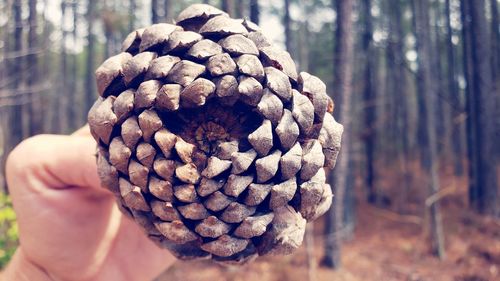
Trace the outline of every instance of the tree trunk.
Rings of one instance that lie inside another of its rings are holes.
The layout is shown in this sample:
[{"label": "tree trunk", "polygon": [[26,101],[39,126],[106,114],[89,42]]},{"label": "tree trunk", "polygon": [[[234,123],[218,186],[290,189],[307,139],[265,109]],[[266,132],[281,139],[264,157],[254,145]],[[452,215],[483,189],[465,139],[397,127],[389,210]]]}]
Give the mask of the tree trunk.
[{"label": "tree trunk", "polygon": [[498,4],[497,0],[490,0],[491,18],[491,50],[492,60],[491,58],[493,73],[493,77],[496,79],[493,79],[494,85],[494,90],[497,91],[499,90],[500,78],[499,80],[500,62],[500,24],[499,19]]},{"label": "tree trunk", "polygon": [[172,0],[164,0],[164,10],[165,20],[163,21],[170,23],[174,20],[174,13],[173,9]]},{"label": "tree trunk", "polygon": [[409,138],[410,134],[409,113],[410,104],[409,100],[410,91],[407,90],[406,68],[405,65],[404,35],[402,15],[402,2],[399,0],[391,0],[388,5],[389,23],[389,32],[390,34],[388,46],[388,73],[391,78],[390,88],[389,92],[393,93],[395,106],[395,116],[397,143],[399,147],[397,151],[401,178],[400,182],[402,183],[397,207],[400,212],[404,212],[411,186],[411,174],[408,167],[408,161],[410,158],[410,147]]},{"label": "tree trunk", "polygon": [[[6,112],[5,107],[0,107],[0,171],[5,171],[5,166],[7,142],[6,130],[8,129],[7,121],[9,112]],[[0,40],[3,40],[4,44],[3,49],[0,50],[4,56],[7,54],[8,50],[7,36],[8,32],[6,31],[8,22],[4,22],[4,23],[0,25]],[[5,83],[9,77],[8,78],[8,73],[5,69],[8,65],[8,61],[5,61],[5,66],[0,68],[0,83]],[[6,184],[6,180],[3,172],[0,172],[0,192],[7,192]],[[1,11],[7,13],[5,6]]]},{"label": "tree trunk", "polygon": [[[500,94],[498,94],[500,90],[500,27],[498,7],[498,2],[495,0],[490,0],[491,18],[491,51],[492,59],[491,57],[493,78],[492,80],[493,84],[493,93],[497,93],[496,99],[497,109],[497,116],[495,125],[496,127],[497,136],[500,135]],[[497,160],[500,156],[500,149],[496,150]]]},{"label": "tree trunk", "polygon": [[[31,103],[34,92],[30,87],[30,73],[32,69],[32,64],[28,61],[28,57],[31,52],[29,42],[25,36],[26,34],[25,29],[26,23],[24,19],[23,20],[21,15],[23,33],[22,42],[23,40],[21,51],[19,54],[20,58],[20,71],[19,75],[20,83],[17,88],[19,92],[19,96],[21,97],[19,104],[21,108],[21,118],[20,122],[22,133],[21,139],[29,138],[31,129],[30,120]],[[24,6],[24,2],[21,2],[21,5]],[[30,28],[27,25],[28,33]]]},{"label": "tree trunk", "polygon": [[152,24],[154,24],[159,23],[160,19],[158,5],[158,0],[151,0],[151,18]]},{"label": "tree trunk", "polygon": [[[447,77],[449,96],[454,108],[451,112],[452,116],[452,120],[456,119],[457,115],[461,114],[461,108],[460,95],[457,83],[455,68],[455,53],[452,38],[453,34],[451,25],[450,0],[445,0],[445,14],[446,18],[445,22],[446,26],[446,43],[447,65]],[[461,133],[463,127],[461,123],[457,124],[452,122],[452,150],[454,171],[455,175],[459,176],[463,173],[461,149],[462,144]]]},{"label": "tree trunk", "polygon": [[[43,121],[43,132],[52,132],[52,120],[54,119],[53,115],[56,114],[56,110],[53,110],[52,103],[53,91],[46,90],[43,98],[43,102],[42,106],[45,117]],[[48,16],[50,9],[48,6],[48,0],[42,0],[43,5],[42,18],[42,34],[40,35],[41,49],[44,50],[48,50],[51,43],[48,39],[51,33],[51,29],[53,25],[49,23]],[[43,52],[42,58],[40,60],[40,71],[42,72],[53,68],[52,60],[52,56],[51,52]]]},{"label": "tree trunk", "polygon": [[373,61],[374,56],[371,45],[373,32],[371,14],[371,0],[362,0],[362,13],[364,24],[364,28],[362,38],[362,51],[365,56],[365,64],[363,76],[364,85],[363,94],[365,116],[365,126],[363,135],[364,139],[366,168],[365,183],[368,190],[368,200],[371,204],[376,202],[376,192],[374,184],[374,165],[375,157],[374,158],[375,149],[374,151],[376,135],[375,124],[375,89],[372,84],[372,71],[374,70]]},{"label": "tree trunk", "polygon": [[[77,87],[78,81],[78,68],[77,64],[78,62],[77,58],[78,56],[76,53],[71,55],[71,84],[69,88],[67,93],[68,97],[68,104],[70,105],[67,109],[67,116],[70,130],[76,129],[80,124],[79,120],[77,120],[77,110],[75,104],[77,104],[76,97],[79,96],[77,90],[78,92],[79,87]],[[78,1],[73,1],[72,6],[73,25],[72,30],[73,44],[76,46],[78,40],[77,36],[78,36],[77,30],[78,22]]]},{"label": "tree trunk", "polygon": [[291,54],[292,50],[292,37],[291,26],[290,7],[290,0],[284,0],[284,12],[283,23],[285,31],[285,42],[286,48]]},{"label": "tree trunk", "polygon": [[103,4],[104,8],[103,6],[104,12],[100,12],[100,17],[102,22],[105,41],[104,46],[104,57],[107,58],[111,56],[113,48],[113,31],[114,33],[113,26],[113,21],[112,17],[113,13],[112,9],[109,4],[109,1],[104,1]]},{"label": "tree trunk", "polygon": [[86,92],[85,107],[83,112],[85,120],[88,111],[94,102],[96,93],[95,88],[94,76],[95,66],[95,41],[94,26],[94,22],[96,18],[95,13],[95,5],[98,3],[94,0],[88,0],[87,12],[88,34],[87,38],[88,38],[86,65],[86,75],[85,82]]},{"label": "tree trunk", "polygon": [[[13,17],[13,21],[9,18],[7,23],[2,28],[2,35],[5,35],[3,39],[4,45],[3,50],[6,64],[2,66],[0,81],[3,84],[0,90],[4,90],[10,97],[6,103],[0,105],[0,114],[2,130],[0,134],[0,167],[4,172],[5,162],[9,152],[22,140],[22,108],[23,97],[19,90],[22,77],[21,69],[23,60],[19,55],[12,58],[8,58],[12,53],[16,54],[20,54],[22,50],[22,36],[23,32],[22,11],[22,1],[18,0],[13,0],[12,5],[6,5],[5,9],[12,9],[11,13],[6,11],[5,14]],[[2,189],[8,192],[5,180],[2,174],[0,177]],[[9,32],[8,25],[14,26],[13,33]]]},{"label": "tree trunk", "polygon": [[137,8],[137,5],[135,0],[130,0],[129,3],[129,28],[128,26],[129,32],[132,32],[135,28],[136,17],[135,16],[135,12]]},{"label": "tree trunk", "polygon": [[299,67],[302,71],[306,71],[307,73],[309,70],[309,44],[308,46],[309,38],[309,24],[307,20],[305,20],[300,26],[300,32],[298,33],[299,41],[302,42],[299,46]]},{"label": "tree trunk", "polygon": [[[7,57],[9,46],[7,37],[8,38],[10,34],[8,31],[9,21],[3,21],[0,25],[0,38],[4,43],[3,48],[0,49],[0,51],[4,57]],[[7,74],[6,67],[1,67],[0,70],[0,83],[4,84],[7,79]],[[1,13],[6,14],[8,13],[8,9],[6,3],[6,1],[4,1],[0,4],[4,4],[0,10]],[[3,61],[7,64],[8,62],[7,60]],[[1,114],[3,112],[1,111],[0,111]]]},{"label": "tree trunk", "polygon": [[470,95],[475,96],[471,100],[472,126],[471,130],[475,140],[474,141],[473,152],[476,156],[471,163],[471,173],[472,177],[471,182],[475,185],[471,186],[470,199],[472,207],[480,213],[498,216],[500,211],[498,199],[496,167],[498,160],[495,154],[495,109],[495,102],[496,94],[493,90],[492,72],[489,37],[487,31],[487,22],[485,14],[485,0],[472,1],[468,0],[467,7],[471,21],[470,40],[471,38],[472,85]]},{"label": "tree trunk", "polygon": [[34,52],[38,52],[40,48],[38,41],[37,29],[38,25],[36,8],[37,0],[29,0],[29,29],[28,40],[30,53],[27,57],[27,60],[30,64],[30,79],[28,79],[28,87],[30,88],[31,96],[31,101],[29,105],[29,118],[30,130],[29,135],[34,135],[42,133],[43,121],[43,117],[41,105],[42,103],[42,93],[33,90],[33,88],[40,83],[39,76],[39,56]]},{"label": "tree trunk", "polygon": [[259,2],[258,0],[250,0],[250,20],[255,23],[258,24],[259,24],[260,11]]},{"label": "tree trunk", "polygon": [[340,235],[343,229],[344,210],[343,205],[346,188],[347,179],[349,166],[351,133],[350,122],[351,89],[353,60],[354,52],[352,11],[353,9],[353,0],[336,0],[335,3],[337,14],[337,27],[335,33],[336,43],[334,53],[336,67],[334,73],[335,88],[333,91],[336,95],[337,104],[341,99],[339,117],[339,121],[343,124],[345,129],[342,141],[342,151],[337,162],[337,167],[334,173],[329,173],[329,180],[334,190],[334,197],[333,208],[330,209],[327,214],[325,229],[325,255],[323,260],[323,264],[328,267],[337,268],[341,265],[340,255],[341,249],[341,239]]},{"label": "tree trunk", "polygon": [[[417,110],[418,114],[417,119],[417,135],[416,146],[421,148],[428,147],[427,139],[428,139],[426,126],[427,122],[427,117],[428,115],[426,111],[424,95],[422,94],[425,90],[422,83],[419,83],[418,78],[416,83],[417,95]],[[412,0],[412,24],[415,35],[417,38],[417,20],[415,2],[416,1]],[[426,153],[425,149],[418,150],[419,154],[420,161],[422,168],[426,168],[424,163],[428,163],[430,161],[428,158],[428,153]]]},{"label": "tree trunk", "polygon": [[65,26],[66,11],[67,5],[66,0],[62,0],[61,3],[61,25],[60,27],[62,35],[60,45],[61,50],[60,54],[61,58],[61,67],[60,65],[61,76],[58,94],[55,98],[57,102],[57,107],[59,118],[58,117],[59,127],[59,132],[66,133],[68,130],[68,123],[67,108],[69,107],[68,96],[68,84],[67,65],[66,38],[67,32]]},{"label": "tree trunk", "polygon": [[314,239],[314,222],[312,221],[307,224],[305,234],[305,243],[307,260],[308,274],[308,280],[311,281],[316,281],[317,279],[317,265],[315,256]]},{"label": "tree trunk", "polygon": [[477,189],[477,180],[476,175],[478,174],[477,167],[474,163],[478,163],[476,159],[478,156],[475,150],[477,147],[474,131],[474,126],[475,110],[474,106],[476,97],[473,93],[472,64],[472,59],[471,20],[469,4],[467,0],[461,0],[460,3],[462,28],[462,32],[463,62],[464,68],[463,70],[466,83],[465,93],[466,97],[465,110],[467,114],[466,125],[467,154],[469,183],[469,200],[471,203],[476,196],[475,193]]},{"label": "tree trunk", "polygon": [[[394,42],[395,32],[395,27],[390,13],[393,5],[398,5],[397,1],[386,1],[379,4],[381,7],[385,8],[385,12],[389,15],[387,23],[388,27],[388,32],[387,45],[385,49],[385,67],[384,71],[386,71],[384,82],[385,82],[385,93],[380,93],[378,100],[384,101],[384,105],[382,109],[381,116],[384,120],[387,120],[384,128],[384,132],[381,136],[380,146],[379,150],[383,149],[385,154],[395,155],[399,155],[399,147],[396,145],[391,145],[393,140],[399,138],[398,131],[398,122],[399,104],[396,102],[400,93],[400,89],[394,91],[396,82],[394,77],[396,70],[395,46]],[[374,194],[373,203],[382,204],[383,194]],[[384,161],[391,161],[391,158]],[[382,144],[390,144],[384,146]],[[375,199],[379,200],[377,203]]]},{"label": "tree trunk", "polygon": [[221,6],[222,10],[226,11],[231,17],[233,17],[235,16],[234,12],[235,14],[234,0],[222,0]]},{"label": "tree trunk", "polygon": [[[6,115],[3,109],[0,109],[0,167],[1,171],[5,171],[6,149],[6,135],[5,130],[7,127],[7,125],[5,121],[6,117]],[[3,172],[1,173],[0,174],[0,192],[7,193],[6,180]]]},{"label": "tree trunk", "polygon": [[436,136],[438,156],[443,156],[442,159],[449,160],[451,152],[451,147],[450,143],[451,135],[450,131],[451,125],[451,114],[449,102],[445,96],[444,91],[443,65],[441,57],[442,51],[442,47],[440,27],[439,27],[441,16],[440,1],[434,1],[432,6],[430,8],[431,22],[434,28],[433,31],[434,42],[432,47],[435,51],[431,52],[433,67],[432,66],[433,77],[436,77],[435,81],[436,91],[436,99],[437,107],[435,119],[436,123],[434,127],[437,133]]},{"label": "tree trunk", "polygon": [[237,1],[235,12],[236,18],[245,18],[245,13],[246,9],[245,9],[247,5],[245,0],[239,0],[241,1]]},{"label": "tree trunk", "polygon": [[[419,68],[418,73],[418,83],[421,84],[422,90],[420,93],[424,96],[424,105],[426,109],[426,115],[427,142],[428,146],[423,149],[427,155],[424,165],[427,169],[430,176],[429,192],[429,197],[439,192],[439,177],[438,173],[439,165],[439,161],[437,149],[437,143],[435,125],[435,108],[437,96],[437,85],[432,71],[433,61],[432,46],[430,32],[430,27],[428,15],[429,11],[429,7],[428,0],[413,0],[413,5],[416,27],[416,32],[418,59]],[[428,205],[430,212],[430,227],[432,238],[432,250],[440,259],[445,259],[444,236],[442,226],[440,209],[438,201]]]},{"label": "tree trunk", "polygon": [[[17,145],[23,139],[23,106],[24,98],[21,92],[22,81],[24,81],[23,72],[23,57],[19,55],[14,58],[12,67],[10,71],[13,76],[12,91],[14,94],[13,104],[10,109],[10,118],[9,123],[10,130],[9,134],[10,138],[7,151],[9,151]],[[21,54],[23,47],[23,32],[22,9],[22,0],[14,0],[12,8],[13,8],[14,24],[14,39],[13,52]]]},{"label": "tree trunk", "polygon": [[[298,47],[299,48],[298,53],[298,60],[299,66],[298,68],[302,71],[309,72],[311,71],[310,66],[309,57],[310,47],[309,43],[311,39],[310,36],[309,25],[310,27],[309,19],[311,15],[310,7],[308,5],[305,1],[300,1],[300,7],[304,12],[304,16],[303,20],[300,24],[300,29],[297,35],[300,43]],[[291,47],[286,49],[289,53],[292,51]],[[288,5],[285,9],[289,9]],[[291,41],[291,37],[290,40],[287,39],[286,41]],[[315,72],[314,68],[312,71]],[[287,20],[290,21],[290,19]]]}]

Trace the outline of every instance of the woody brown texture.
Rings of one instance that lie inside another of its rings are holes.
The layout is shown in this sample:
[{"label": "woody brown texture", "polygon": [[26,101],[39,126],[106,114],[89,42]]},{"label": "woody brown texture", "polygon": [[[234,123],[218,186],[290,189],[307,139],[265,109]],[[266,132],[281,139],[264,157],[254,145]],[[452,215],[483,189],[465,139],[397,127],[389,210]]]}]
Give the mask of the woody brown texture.
[{"label": "woody brown texture", "polygon": [[302,244],[306,223],[322,215],[331,205],[332,189],[325,181],[324,167],[333,168],[340,148],[340,140],[343,128],[332,116],[333,102],[326,93],[326,86],[320,79],[305,72],[297,73],[295,65],[288,53],[272,45],[262,34],[256,25],[246,20],[231,19],[226,13],[207,5],[195,4],[180,13],[176,25],[163,23],[134,31],[124,41],[121,53],[106,60],[96,71],[97,88],[100,96],[87,116],[92,134],[98,143],[97,162],[102,185],[114,193],[121,211],[137,222],[154,242],[182,259],[208,258],[227,263],[243,263],[259,255],[272,254],[288,254]]}]

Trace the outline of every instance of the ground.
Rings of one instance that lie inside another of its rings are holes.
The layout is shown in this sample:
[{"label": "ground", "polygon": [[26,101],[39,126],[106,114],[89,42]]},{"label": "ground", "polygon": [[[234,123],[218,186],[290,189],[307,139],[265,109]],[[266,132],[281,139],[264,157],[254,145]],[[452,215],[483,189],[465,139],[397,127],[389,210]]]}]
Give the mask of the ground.
[{"label": "ground", "polygon": [[[396,212],[397,206],[376,207],[364,202],[362,192],[357,191],[356,208],[357,221],[353,238],[345,242],[342,251],[342,267],[336,271],[319,266],[323,250],[322,219],[316,223],[314,232],[315,264],[311,270],[308,266],[304,244],[294,255],[283,257],[262,257],[252,263],[242,267],[222,267],[209,262],[178,262],[156,281],[176,280],[197,281],[210,280],[233,281],[253,280],[264,281],[284,280],[295,281],[311,280],[324,281],[392,280],[425,281],[493,281],[500,280],[500,221],[473,213],[468,209],[466,197],[466,183],[464,179],[446,176],[446,171],[441,188],[453,191],[441,198],[447,255],[444,262],[432,255],[426,236],[426,215],[417,213],[422,212],[423,198],[419,192],[411,191],[413,203],[405,207],[403,212]],[[425,181],[414,177],[413,181]],[[394,203],[398,198],[391,198]],[[392,183],[387,186],[398,186]]]}]

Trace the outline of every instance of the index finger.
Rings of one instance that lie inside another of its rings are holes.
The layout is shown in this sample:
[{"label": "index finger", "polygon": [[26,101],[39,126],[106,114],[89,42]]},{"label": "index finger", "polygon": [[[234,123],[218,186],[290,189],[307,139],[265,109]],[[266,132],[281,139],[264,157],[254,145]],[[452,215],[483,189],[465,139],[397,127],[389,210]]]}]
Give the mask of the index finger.
[{"label": "index finger", "polygon": [[71,136],[82,136],[80,137],[87,136],[91,136],[90,129],[88,124],[85,124],[85,125],[71,134]]}]

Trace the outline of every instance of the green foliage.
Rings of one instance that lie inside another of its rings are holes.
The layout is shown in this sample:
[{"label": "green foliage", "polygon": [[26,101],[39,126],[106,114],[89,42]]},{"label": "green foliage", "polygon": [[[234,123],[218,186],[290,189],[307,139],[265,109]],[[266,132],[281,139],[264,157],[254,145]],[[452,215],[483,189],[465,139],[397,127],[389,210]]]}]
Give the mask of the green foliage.
[{"label": "green foliage", "polygon": [[18,229],[16,221],[16,216],[14,212],[10,198],[6,195],[0,192],[0,268],[2,268],[8,263],[15,251],[18,245]]}]

